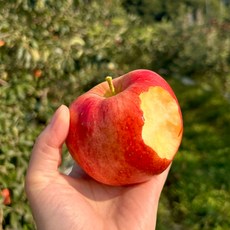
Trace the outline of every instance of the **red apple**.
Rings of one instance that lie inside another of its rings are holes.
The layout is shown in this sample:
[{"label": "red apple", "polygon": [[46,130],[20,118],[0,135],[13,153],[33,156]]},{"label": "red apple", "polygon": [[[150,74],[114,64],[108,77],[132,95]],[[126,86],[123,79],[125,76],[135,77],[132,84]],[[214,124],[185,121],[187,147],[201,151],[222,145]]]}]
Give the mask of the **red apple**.
[{"label": "red apple", "polygon": [[182,139],[183,127],[182,115],[178,101],[173,91],[167,82],[160,76],[156,73],[149,70],[135,70],[113,80],[107,78],[108,83],[104,81],[76,99],[70,106],[70,127],[68,136],[66,142],[68,148],[73,158],[82,168],[85,172],[97,181],[110,185],[125,185],[143,182],[149,179],[154,175],[161,173],[168,167],[177,152]]},{"label": "red apple", "polygon": [[3,47],[5,45],[5,41],[1,40],[0,41],[0,47]]},{"label": "red apple", "polygon": [[38,69],[36,69],[33,71],[33,75],[37,78],[40,78],[42,75],[42,70]]},{"label": "red apple", "polygon": [[8,205],[11,204],[11,199],[10,192],[8,188],[4,188],[6,189],[1,190],[1,194],[0,194],[3,198],[3,203],[4,205]]}]

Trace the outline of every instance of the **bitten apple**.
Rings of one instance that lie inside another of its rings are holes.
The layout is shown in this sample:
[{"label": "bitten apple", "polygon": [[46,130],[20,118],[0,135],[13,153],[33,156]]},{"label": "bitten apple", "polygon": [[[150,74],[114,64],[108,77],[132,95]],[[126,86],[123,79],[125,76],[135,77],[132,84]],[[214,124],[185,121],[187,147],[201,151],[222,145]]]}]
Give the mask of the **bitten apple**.
[{"label": "bitten apple", "polygon": [[125,185],[143,182],[149,179],[154,175],[161,173],[168,167],[177,152],[182,139],[183,127],[182,115],[178,101],[173,91],[167,82],[160,76],[156,73],[149,70],[139,69],[141,70],[135,70],[113,80],[109,77],[104,81],[76,99],[70,106],[70,127],[66,143],[69,150],[73,158],[82,168],[86,173],[96,180],[105,184],[112,185]]}]

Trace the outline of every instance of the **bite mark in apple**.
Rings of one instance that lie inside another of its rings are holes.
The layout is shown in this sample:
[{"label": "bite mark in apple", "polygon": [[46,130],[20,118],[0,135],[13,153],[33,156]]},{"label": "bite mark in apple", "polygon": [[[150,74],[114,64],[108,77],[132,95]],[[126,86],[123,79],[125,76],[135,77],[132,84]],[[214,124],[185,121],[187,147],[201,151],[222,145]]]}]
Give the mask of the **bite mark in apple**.
[{"label": "bite mark in apple", "polygon": [[148,91],[140,94],[141,107],[145,121],[142,130],[142,136],[144,143],[155,151],[161,158],[165,158],[169,160],[172,160],[180,144],[182,136],[181,129],[181,120],[178,105],[174,98],[165,90],[159,86],[154,87],[150,87]]}]

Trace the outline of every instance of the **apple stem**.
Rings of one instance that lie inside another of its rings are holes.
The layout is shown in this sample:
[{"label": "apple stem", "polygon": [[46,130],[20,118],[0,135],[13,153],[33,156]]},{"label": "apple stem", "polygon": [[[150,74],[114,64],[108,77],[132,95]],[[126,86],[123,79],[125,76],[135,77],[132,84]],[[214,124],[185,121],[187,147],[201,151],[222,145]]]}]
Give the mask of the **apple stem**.
[{"label": "apple stem", "polygon": [[111,76],[107,76],[105,79],[107,82],[111,91],[112,95],[115,95],[116,94],[112,79],[112,77]]}]

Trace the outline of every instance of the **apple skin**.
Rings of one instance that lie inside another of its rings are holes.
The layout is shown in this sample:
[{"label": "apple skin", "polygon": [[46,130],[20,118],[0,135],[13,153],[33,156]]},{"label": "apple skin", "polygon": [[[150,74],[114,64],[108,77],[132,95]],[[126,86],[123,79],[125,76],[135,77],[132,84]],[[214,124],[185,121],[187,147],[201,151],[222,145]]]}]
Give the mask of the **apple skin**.
[{"label": "apple skin", "polygon": [[113,80],[114,87],[117,95],[111,96],[107,82],[103,82],[93,88],[86,93],[78,97],[70,106],[70,127],[66,142],[69,151],[73,158],[87,174],[96,180],[102,183],[116,186],[140,183],[149,180],[153,175],[160,174],[169,166],[173,159],[162,158],[150,147],[144,143],[142,136],[142,130],[144,122],[143,112],[140,107],[141,101],[139,95],[144,92],[147,92],[149,88],[158,86],[167,91],[176,102],[178,106],[178,113],[180,117],[181,127],[179,132],[180,140],[174,154],[175,155],[179,147],[183,131],[183,127],[182,116],[179,104],[173,91],[167,82],[160,76],[156,73],[149,70],[139,69],[130,72]]}]

